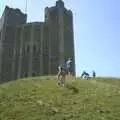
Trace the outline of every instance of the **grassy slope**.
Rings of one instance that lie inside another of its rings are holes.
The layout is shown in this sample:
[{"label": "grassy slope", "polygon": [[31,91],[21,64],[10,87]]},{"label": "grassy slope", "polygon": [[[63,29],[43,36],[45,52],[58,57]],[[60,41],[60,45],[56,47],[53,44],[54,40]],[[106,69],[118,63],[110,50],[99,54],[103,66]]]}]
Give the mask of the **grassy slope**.
[{"label": "grassy slope", "polygon": [[71,78],[67,78],[67,84],[65,88],[61,88],[56,85],[55,77],[35,77],[37,78],[32,78],[24,79],[7,83],[3,84],[0,85],[0,120],[120,120],[120,79],[110,78],[97,78],[94,80],[87,81],[78,79],[75,82],[75,80]]}]

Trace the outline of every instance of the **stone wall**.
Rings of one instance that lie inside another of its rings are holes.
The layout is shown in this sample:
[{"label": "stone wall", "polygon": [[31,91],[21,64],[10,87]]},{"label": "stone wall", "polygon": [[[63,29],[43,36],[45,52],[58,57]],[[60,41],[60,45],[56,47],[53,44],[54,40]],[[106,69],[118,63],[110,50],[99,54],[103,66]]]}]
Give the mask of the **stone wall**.
[{"label": "stone wall", "polygon": [[[47,29],[44,23],[29,23],[31,24],[27,24],[19,26],[16,31],[16,45],[15,49],[16,53],[15,57],[16,63],[14,66],[15,67],[17,72],[15,76],[18,78],[32,76],[36,76],[41,75],[48,74],[48,47]],[[45,55],[46,53],[47,55],[47,56]],[[43,33],[46,32],[45,34]]]}]

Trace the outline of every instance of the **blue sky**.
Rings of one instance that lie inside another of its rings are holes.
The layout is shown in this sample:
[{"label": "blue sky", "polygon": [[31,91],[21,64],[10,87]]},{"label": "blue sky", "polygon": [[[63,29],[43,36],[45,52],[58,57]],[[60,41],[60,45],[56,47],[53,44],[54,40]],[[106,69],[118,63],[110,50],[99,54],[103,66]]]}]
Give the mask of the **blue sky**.
[{"label": "blue sky", "polygon": [[[74,30],[75,50],[76,66],[76,70],[77,76],[81,75],[81,73],[84,69],[90,73],[94,70],[95,70],[98,76],[107,76],[120,77],[120,63],[119,65],[120,59],[120,6],[120,0],[64,0],[65,4],[65,6],[73,11],[74,19]],[[55,0],[28,0],[28,21],[43,21],[44,19],[44,8],[47,6],[51,6],[55,5]],[[19,8],[24,12],[25,10],[25,0],[0,0],[0,1],[4,1],[2,5],[0,4],[1,9],[0,10],[0,15],[4,8],[5,4],[9,5],[10,7]]]}]

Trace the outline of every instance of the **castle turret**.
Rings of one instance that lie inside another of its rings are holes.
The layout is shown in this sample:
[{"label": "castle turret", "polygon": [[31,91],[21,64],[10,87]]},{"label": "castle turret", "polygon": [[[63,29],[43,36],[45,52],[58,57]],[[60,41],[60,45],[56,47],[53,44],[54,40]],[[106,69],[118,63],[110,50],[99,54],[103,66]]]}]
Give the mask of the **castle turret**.
[{"label": "castle turret", "polygon": [[64,8],[64,2],[62,0],[58,0],[57,2],[56,0],[56,7]]},{"label": "castle turret", "polygon": [[75,74],[75,63],[74,48],[74,44],[73,27],[73,18],[72,11],[66,9],[62,0],[58,0],[56,3],[56,6],[48,8],[47,6],[46,11],[45,20],[47,20],[48,28],[50,33],[49,34],[49,74],[54,74],[56,73],[56,69],[59,64],[64,64],[67,58],[71,57],[73,61],[73,70]]},{"label": "castle turret", "polygon": [[0,21],[0,34],[1,38],[0,43],[0,80],[5,81],[12,80],[12,65],[13,61],[12,61],[14,49],[15,41],[15,29],[16,25],[22,24],[26,23],[26,18],[27,18],[26,14],[24,14],[18,9],[8,8],[10,7],[6,6],[3,14]]}]

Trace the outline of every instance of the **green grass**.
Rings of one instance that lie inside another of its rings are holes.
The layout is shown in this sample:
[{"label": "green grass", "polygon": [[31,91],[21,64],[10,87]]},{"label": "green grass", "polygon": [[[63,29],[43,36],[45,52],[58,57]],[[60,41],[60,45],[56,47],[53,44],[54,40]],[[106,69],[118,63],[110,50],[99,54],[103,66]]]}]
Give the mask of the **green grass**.
[{"label": "green grass", "polygon": [[78,77],[75,81],[74,78],[67,77],[66,86],[67,87],[62,88],[56,85],[56,77],[52,76],[53,77],[50,76],[46,77],[38,77],[25,79],[14,81],[8,83],[0,84],[0,120],[120,120],[120,79],[112,78],[97,78],[93,81],[92,79],[88,81],[79,79]]}]

